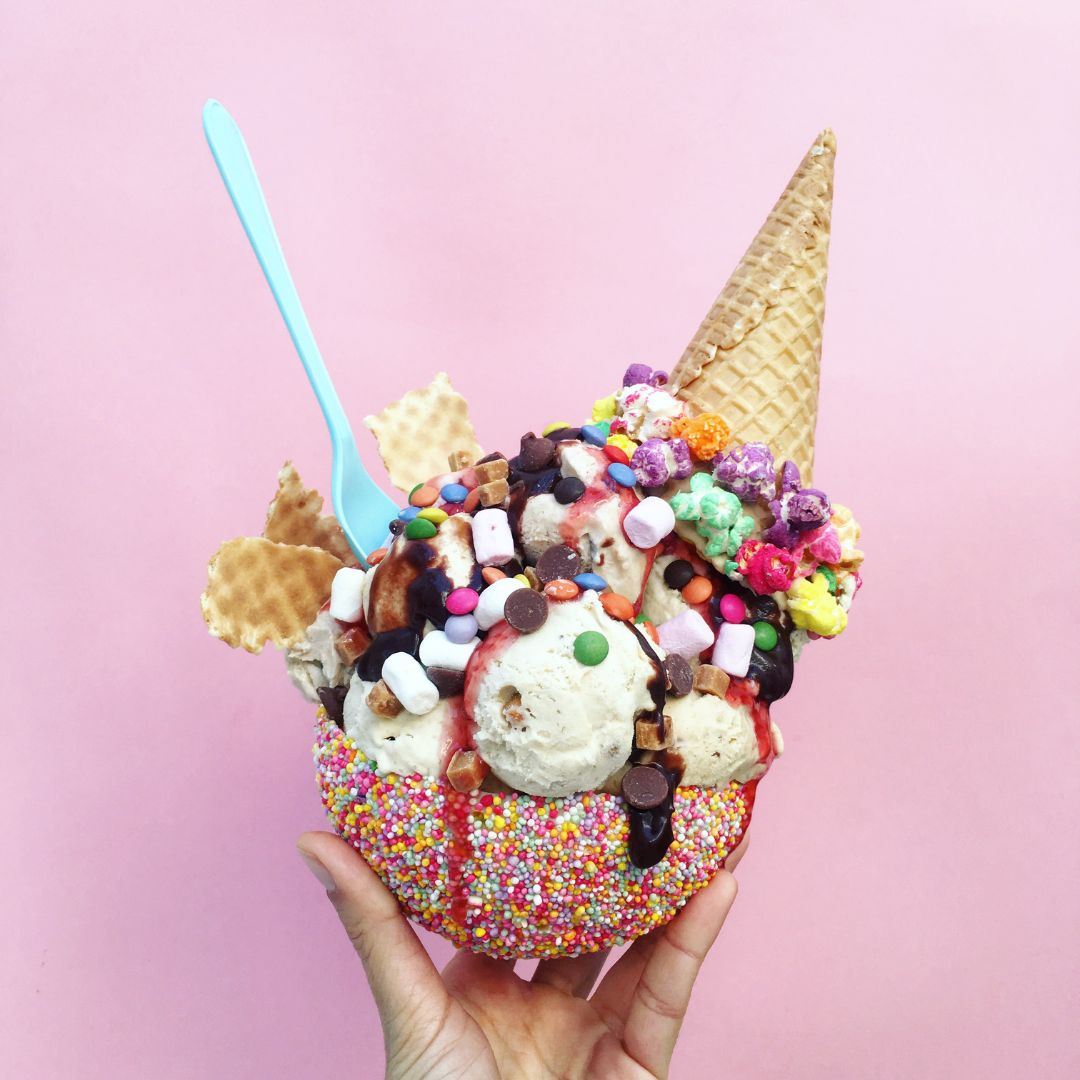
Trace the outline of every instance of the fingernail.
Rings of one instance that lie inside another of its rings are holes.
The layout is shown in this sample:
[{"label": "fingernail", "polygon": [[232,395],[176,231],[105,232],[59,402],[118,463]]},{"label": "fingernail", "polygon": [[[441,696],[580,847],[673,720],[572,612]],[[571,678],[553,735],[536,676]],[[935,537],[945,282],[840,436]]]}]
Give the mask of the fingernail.
[{"label": "fingernail", "polygon": [[299,849],[298,853],[308,868],[329,894],[336,890],[336,884],[328,869],[318,860],[313,856]]}]

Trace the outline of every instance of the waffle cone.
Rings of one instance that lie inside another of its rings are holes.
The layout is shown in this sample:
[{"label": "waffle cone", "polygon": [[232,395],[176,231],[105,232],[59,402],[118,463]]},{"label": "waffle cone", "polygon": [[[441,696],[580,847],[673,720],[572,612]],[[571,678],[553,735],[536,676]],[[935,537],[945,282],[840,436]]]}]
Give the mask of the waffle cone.
[{"label": "waffle cone", "polygon": [[275,543],[265,538],[242,537],[225,542],[211,559],[208,569],[208,582],[201,599],[203,615],[211,634],[233,646],[258,654],[268,640],[284,649],[299,642],[329,596],[333,579],[342,562],[333,555],[318,548]]},{"label": "waffle cone", "polygon": [[818,392],[836,138],[828,129],[817,138],[671,374],[671,390],[696,413],[714,412],[723,416],[737,442],[761,441],[770,446],[779,462],[789,458],[799,467],[804,485],[811,483]]},{"label": "waffle cone", "polygon": [[345,565],[356,566],[357,562],[341,526],[333,515],[322,515],[323,498],[317,491],[305,488],[293,464],[287,461],[278,475],[278,490],[268,510],[263,536],[273,542],[290,545],[298,545],[319,548],[337,557]]},{"label": "waffle cone", "polygon": [[409,492],[416,485],[447,472],[448,455],[455,451],[465,451],[474,461],[482,454],[469,418],[467,402],[451,385],[446,373],[438,373],[427,387],[409,392],[378,414],[366,417],[364,423],[376,436],[380,453],[392,482],[400,491]]}]

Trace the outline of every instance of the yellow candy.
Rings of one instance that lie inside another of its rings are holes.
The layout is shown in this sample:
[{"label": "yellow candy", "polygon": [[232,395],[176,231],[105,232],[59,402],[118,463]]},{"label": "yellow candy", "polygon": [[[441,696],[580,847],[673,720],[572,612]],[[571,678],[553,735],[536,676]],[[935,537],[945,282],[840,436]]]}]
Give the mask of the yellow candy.
[{"label": "yellow candy", "polygon": [[632,457],[639,444],[623,433],[617,433],[609,436],[607,443],[615,446],[624,451],[628,457]]},{"label": "yellow candy", "polygon": [[565,422],[555,422],[549,424],[543,428],[542,435],[545,437],[555,431],[572,426]]},{"label": "yellow candy", "polygon": [[434,507],[427,507],[419,511],[416,517],[430,521],[436,525],[442,524],[449,516],[445,511],[440,508]]},{"label": "yellow candy", "polygon": [[847,615],[830,593],[828,581],[822,573],[816,573],[810,578],[798,579],[787,592],[788,609],[796,626],[826,637],[834,637],[843,631],[847,624]]},{"label": "yellow candy", "polygon": [[614,395],[595,400],[592,410],[592,421],[599,422],[613,419],[616,413],[616,400]]},{"label": "yellow candy", "polygon": [[514,580],[520,581],[525,585],[531,587],[531,583],[526,575],[522,573],[523,574],[514,575]]}]

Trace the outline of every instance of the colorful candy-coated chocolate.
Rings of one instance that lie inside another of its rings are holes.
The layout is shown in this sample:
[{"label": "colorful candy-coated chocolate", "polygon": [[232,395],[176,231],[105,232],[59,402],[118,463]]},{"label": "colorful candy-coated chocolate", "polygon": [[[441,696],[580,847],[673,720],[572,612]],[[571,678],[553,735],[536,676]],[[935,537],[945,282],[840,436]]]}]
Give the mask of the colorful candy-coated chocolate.
[{"label": "colorful candy-coated chocolate", "polygon": [[436,525],[442,524],[449,516],[446,510],[433,506],[422,508],[416,518],[430,521]]},{"label": "colorful candy-coated chocolate", "polygon": [[593,590],[599,592],[603,591],[607,586],[606,580],[599,575],[589,572],[576,575],[573,579],[574,583],[582,590]]},{"label": "colorful candy-coated chocolate", "polygon": [[429,506],[435,503],[439,496],[439,490],[430,484],[421,484],[413,489],[409,497],[410,504],[419,507],[424,507]]},{"label": "colorful candy-coated chocolate", "polygon": [[478,624],[475,617],[470,613],[459,615],[452,615],[447,618],[444,627],[444,632],[449,640],[455,644],[465,644],[477,636]]},{"label": "colorful candy-coated chocolate", "polygon": [[462,587],[452,590],[448,595],[446,601],[446,609],[452,615],[459,616],[471,613],[476,607],[479,601],[479,594],[471,588]]},{"label": "colorful candy-coated chocolate", "polygon": [[610,648],[608,640],[601,632],[591,630],[582,632],[575,639],[573,647],[575,658],[581,663],[587,666],[595,666],[603,662],[606,658]]},{"label": "colorful candy-coated chocolate", "polygon": [[713,582],[707,577],[701,576],[694,576],[681,590],[683,598],[690,604],[699,604],[704,603],[710,599],[714,590]]},{"label": "colorful candy-coated chocolate", "polygon": [[554,579],[544,585],[544,594],[553,600],[562,602],[575,599],[580,593],[580,588],[573,580],[561,579]]},{"label": "colorful candy-coated chocolate", "polygon": [[732,592],[721,597],[719,604],[719,611],[724,620],[729,623],[742,623],[746,616],[746,606],[743,600]]},{"label": "colorful candy-coated chocolate", "polygon": [[754,636],[756,647],[764,651],[770,651],[774,649],[778,642],[778,633],[775,627],[771,623],[763,621],[753,623]]},{"label": "colorful candy-coated chocolate", "polygon": [[581,432],[583,441],[594,446],[603,446],[606,442],[609,433],[603,428],[594,424],[588,424],[581,427]]},{"label": "colorful candy-coated chocolate", "polygon": [[561,429],[572,426],[565,422],[554,422],[545,426],[542,431],[542,436],[545,437],[552,433]]},{"label": "colorful candy-coated chocolate", "polygon": [[470,489],[460,483],[448,483],[440,489],[441,498],[448,503],[462,503],[467,497]]},{"label": "colorful candy-coated chocolate", "polygon": [[604,445],[604,453],[611,462],[618,463],[629,467],[629,463],[630,459],[626,452],[619,446],[609,441]]},{"label": "colorful candy-coated chocolate", "polygon": [[407,506],[398,513],[398,518],[407,522],[413,520],[419,513],[421,507],[413,506]]},{"label": "colorful candy-coated chocolate", "polygon": [[608,467],[607,472],[608,476],[620,486],[630,488],[634,487],[636,483],[636,478],[630,466],[614,460]]},{"label": "colorful candy-coated chocolate", "polygon": [[429,539],[435,536],[437,532],[437,527],[435,523],[424,518],[417,517],[407,523],[405,534],[406,538],[411,540],[424,539]]},{"label": "colorful candy-coated chocolate", "polygon": [[620,621],[632,621],[634,617],[634,607],[631,601],[624,596],[609,591],[602,594],[600,600],[604,609],[610,617]]}]

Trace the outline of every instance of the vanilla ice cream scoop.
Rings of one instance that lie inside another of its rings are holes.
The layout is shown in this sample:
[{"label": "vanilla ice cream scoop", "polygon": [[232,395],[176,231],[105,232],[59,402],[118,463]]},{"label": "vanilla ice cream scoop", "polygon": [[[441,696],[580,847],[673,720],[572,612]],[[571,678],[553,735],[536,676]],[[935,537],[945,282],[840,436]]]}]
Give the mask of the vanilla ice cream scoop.
[{"label": "vanilla ice cream scoop", "polygon": [[[655,708],[649,682],[658,678],[656,663],[646,654],[636,633],[629,626],[607,617],[596,593],[588,590],[576,600],[551,605],[546,623],[532,634],[520,634],[504,623],[477,649],[466,675],[465,704],[475,724],[475,747],[499,778],[520,792],[557,798],[600,787],[631,755],[634,716]],[[587,631],[602,634],[609,646],[606,657],[597,664],[582,663],[575,654],[575,641]]]}]

